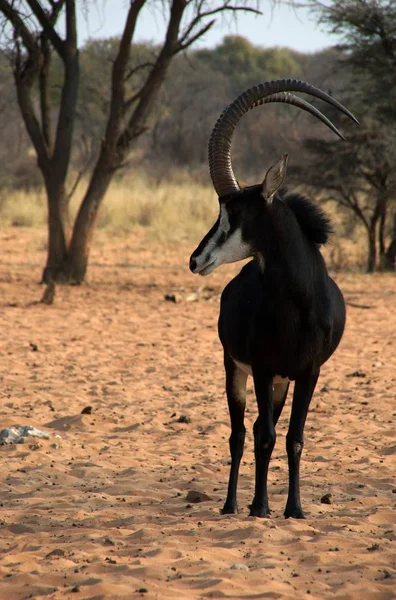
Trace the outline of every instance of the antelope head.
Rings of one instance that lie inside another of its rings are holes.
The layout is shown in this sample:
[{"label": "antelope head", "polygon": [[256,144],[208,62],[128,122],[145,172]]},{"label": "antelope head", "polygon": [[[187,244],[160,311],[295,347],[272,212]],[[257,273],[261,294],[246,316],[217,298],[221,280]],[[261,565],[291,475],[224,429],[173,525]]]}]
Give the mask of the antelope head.
[{"label": "antelope head", "polygon": [[310,113],[320,120],[341,138],[346,139],[329,119],[308,102],[297,96],[292,92],[303,92],[323,100],[337,108],[357,123],[357,119],[339,102],[324,92],[307,83],[296,80],[278,80],[257,85],[243,93],[225,109],[214,126],[209,142],[209,166],[211,178],[219,200],[219,215],[216,222],[192,254],[190,260],[191,272],[206,276],[222,264],[235,262],[254,255],[254,248],[252,244],[252,233],[265,208],[270,206],[277,191],[284,182],[287,169],[287,155],[283,155],[267,172],[262,184],[241,189],[234,175],[231,160],[231,144],[234,131],[241,117],[248,111],[258,106],[272,102],[280,102],[294,105]]}]

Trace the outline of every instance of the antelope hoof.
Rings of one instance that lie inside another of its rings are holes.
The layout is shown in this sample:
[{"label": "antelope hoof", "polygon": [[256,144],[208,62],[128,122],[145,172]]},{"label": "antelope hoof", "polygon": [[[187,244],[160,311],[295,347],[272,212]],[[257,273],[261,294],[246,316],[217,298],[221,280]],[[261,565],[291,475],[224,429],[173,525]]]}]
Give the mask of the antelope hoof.
[{"label": "antelope hoof", "polygon": [[228,514],[238,514],[238,508],[237,504],[228,504],[227,501],[224,505],[224,506],[221,511],[221,514],[225,515]]},{"label": "antelope hoof", "polygon": [[284,514],[285,518],[304,519],[306,518],[301,508],[302,507],[292,507],[290,508],[286,507]]},{"label": "antelope hoof", "polygon": [[269,518],[270,516],[270,511],[268,506],[255,506],[251,505],[250,510],[249,516],[263,518]]}]

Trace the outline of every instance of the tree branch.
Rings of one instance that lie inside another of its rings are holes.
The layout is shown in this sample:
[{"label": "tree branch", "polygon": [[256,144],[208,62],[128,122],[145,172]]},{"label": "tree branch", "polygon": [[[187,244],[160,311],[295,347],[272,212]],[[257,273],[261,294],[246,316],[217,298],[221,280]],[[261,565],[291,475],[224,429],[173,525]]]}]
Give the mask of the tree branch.
[{"label": "tree branch", "polygon": [[139,91],[134,94],[129,98],[125,100],[123,104],[124,110],[126,112],[141,96],[143,90],[143,86]]},{"label": "tree branch", "polygon": [[174,54],[179,51],[179,43],[178,39],[182,17],[187,6],[186,0],[172,0],[170,15],[164,44],[154,66],[141,89],[138,93],[139,95],[139,101],[125,128],[118,138],[117,143],[118,160],[121,164],[132,139],[139,137],[146,129],[146,120],[149,115]]},{"label": "tree branch", "polygon": [[75,118],[79,83],[79,66],[77,42],[76,21],[76,13],[75,0],[65,0],[66,8],[66,41],[62,43],[64,48],[62,57],[64,64],[64,75],[58,120],[55,139],[55,144],[53,156],[53,162],[57,169],[59,178],[65,180],[70,159]]},{"label": "tree branch", "polygon": [[129,70],[128,74],[125,76],[124,81],[128,81],[134,75],[139,71],[149,67],[153,68],[155,65],[155,63],[149,62],[145,62]]},{"label": "tree branch", "polygon": [[86,162],[80,170],[79,170],[75,180],[71,187],[70,191],[67,195],[67,201],[69,202],[74,194],[83,176],[86,172],[89,166],[91,158],[89,157]]},{"label": "tree branch", "polygon": [[125,113],[125,73],[129,58],[131,42],[136,28],[137,21],[140,11],[147,0],[131,0],[131,4],[128,13],[123,33],[121,39],[117,55],[112,70],[112,82],[110,106],[110,113],[106,128],[104,143],[108,148],[115,148],[119,134],[121,118]]},{"label": "tree branch", "polygon": [[200,0],[197,9],[197,14],[191,21],[187,28],[179,40],[180,45],[186,47],[208,30],[204,27],[199,35],[194,34],[194,38],[190,41],[187,39],[197,25],[201,21],[205,18],[228,10],[233,12],[242,11],[250,12],[259,15],[263,13],[257,9],[243,6],[235,6],[230,3],[230,0],[228,0],[218,7],[214,9],[201,12],[201,10],[204,4],[204,0]]},{"label": "tree branch", "polygon": [[51,118],[49,86],[49,74],[51,55],[48,41],[43,35],[41,38],[41,49],[43,60],[39,75],[39,89],[41,120],[42,131],[49,155],[51,156],[52,152]]},{"label": "tree branch", "polygon": [[[37,0],[27,0],[28,4],[36,17],[40,24],[43,29],[43,32],[57,52],[63,59],[64,56],[64,43],[55,30],[53,23],[52,24],[51,19],[48,15],[43,9]],[[60,6],[57,10],[52,13],[52,19],[56,14],[58,16],[62,6]]]},{"label": "tree branch", "polygon": [[72,59],[77,51],[77,32],[76,13],[75,0],[65,0],[66,4],[66,53],[68,58],[72,56]]},{"label": "tree branch", "polygon": [[13,26],[15,33],[22,38],[24,44],[29,52],[35,52],[37,48],[37,41],[34,35],[31,33],[16,9],[12,8],[11,4],[5,0],[0,0],[0,10],[6,18]]},{"label": "tree branch", "polygon": [[178,51],[180,51],[184,50],[191,45],[198,39],[208,32],[208,30],[214,25],[215,21],[215,19],[211,20],[206,26],[202,27],[197,33],[186,41],[182,43],[179,44],[179,48]]},{"label": "tree branch", "polygon": [[[17,63],[14,72],[18,102],[25,125],[30,138],[35,148],[40,166],[43,170],[47,170],[49,157],[48,150],[40,126],[39,122],[35,114],[31,93],[35,77],[34,74],[37,73],[37,68],[28,58],[28,64],[23,68],[20,62],[20,58],[17,58]],[[33,74],[28,71],[32,70]]]}]

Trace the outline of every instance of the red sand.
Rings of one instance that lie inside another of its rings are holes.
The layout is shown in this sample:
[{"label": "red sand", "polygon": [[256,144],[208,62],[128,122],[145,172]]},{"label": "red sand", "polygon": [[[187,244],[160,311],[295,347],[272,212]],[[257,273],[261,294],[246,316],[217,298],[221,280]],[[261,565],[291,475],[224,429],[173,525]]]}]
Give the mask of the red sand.
[{"label": "red sand", "polygon": [[[332,359],[324,366],[309,413],[302,465],[302,496],[306,521],[286,520],[282,517],[287,489],[285,438],[290,401],[281,418],[270,473],[271,519],[249,518],[247,506],[252,499],[254,474],[252,428],[256,413],[254,398],[249,391],[247,421],[248,433],[239,486],[240,515],[220,516],[227,486],[229,422],[224,391],[221,348],[216,331],[219,293],[239,266],[225,267],[204,280],[191,275],[186,267],[191,247],[146,245],[142,236],[118,237],[98,232],[86,286],[57,288],[53,306],[38,303],[44,289],[37,285],[44,259],[43,232],[10,229],[0,231],[3,262],[0,266],[1,310],[1,426],[31,424],[50,433],[50,439],[2,447],[0,574],[0,600],[46,597],[50,599],[201,599],[205,598],[383,600],[396,598],[395,535],[396,291],[395,276],[337,275],[348,302],[348,325],[342,344]],[[185,498],[191,489],[206,492],[212,500],[190,506]],[[319,502],[325,493],[332,493],[333,505]],[[163,300],[166,293],[176,293],[177,303]],[[192,419],[189,424],[177,422],[182,414]],[[208,286],[196,298],[193,294],[202,285]],[[80,414],[86,406],[92,406],[92,414]]]}]

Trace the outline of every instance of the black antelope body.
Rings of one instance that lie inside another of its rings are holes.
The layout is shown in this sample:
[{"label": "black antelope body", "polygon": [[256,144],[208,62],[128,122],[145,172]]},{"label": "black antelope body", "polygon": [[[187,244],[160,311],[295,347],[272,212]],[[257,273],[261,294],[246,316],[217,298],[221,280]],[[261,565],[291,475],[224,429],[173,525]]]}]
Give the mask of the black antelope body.
[{"label": "black antelope body", "polygon": [[258,417],[254,425],[255,475],[255,492],[250,511],[251,516],[268,517],[267,477],[269,462],[276,438],[275,427],[284,405],[290,381],[295,381],[291,414],[286,444],[289,469],[289,489],[285,512],[285,517],[304,518],[300,500],[299,471],[305,421],[321,366],[333,353],[342,338],[345,321],[345,307],[343,297],[335,282],[329,277],[319,246],[327,241],[330,230],[330,222],[315,204],[296,193],[288,193],[281,188],[286,176],[287,160],[286,154],[268,170],[262,184],[241,189],[233,173],[231,162],[231,138],[239,119],[250,109],[269,102],[285,102],[298,106],[317,117],[341,137],[340,133],[321,112],[292,92],[304,92],[328,102],[357,122],[351,113],[332,97],[304,82],[293,80],[283,80],[261,84],[248,90],[223,111],[213,130],[209,143],[209,167],[214,187],[219,197],[220,211],[218,220],[193,253],[190,260],[191,272],[207,275],[222,264],[254,257],[226,287],[222,294],[219,321],[219,336],[223,346],[227,397],[231,422],[230,450],[231,466],[227,496],[222,513],[237,513],[237,479],[245,438],[244,414],[247,376],[252,374],[258,408]]}]

